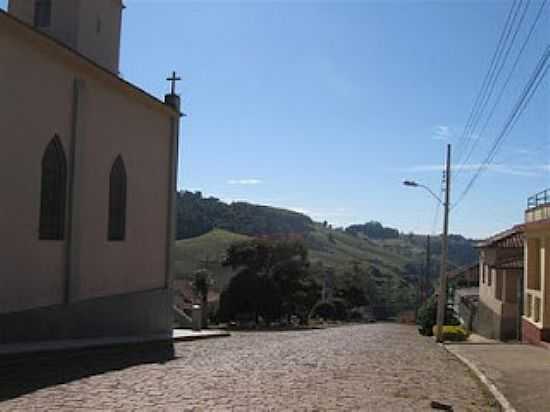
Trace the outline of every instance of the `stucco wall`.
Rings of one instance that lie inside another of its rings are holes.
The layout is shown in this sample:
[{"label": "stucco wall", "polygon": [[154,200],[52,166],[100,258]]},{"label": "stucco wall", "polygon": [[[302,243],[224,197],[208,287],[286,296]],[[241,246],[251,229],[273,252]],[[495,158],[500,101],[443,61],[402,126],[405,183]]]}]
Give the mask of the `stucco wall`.
[{"label": "stucco wall", "polygon": [[[55,134],[59,134],[68,159],[71,134],[73,83],[76,77],[83,79],[77,143],[84,157],[77,166],[76,194],[80,206],[75,224],[80,251],[76,257],[78,269],[72,272],[72,301],[163,287],[166,273],[166,238],[170,157],[170,115],[147,100],[113,85],[117,80],[108,78],[97,69],[58,46],[52,46],[40,36],[21,28],[0,12],[0,138],[3,144],[0,153],[0,183],[3,193],[0,209],[0,227],[3,235],[0,239],[0,314],[62,303],[65,291],[65,241],[38,241],[40,194],[41,162],[44,149]],[[112,163],[119,153],[124,158],[128,179],[126,242],[107,242],[107,215],[110,171]]]},{"label": "stucco wall", "polygon": [[[122,5],[121,0],[56,0],[52,2],[50,26],[40,29],[78,51],[116,74],[119,68],[119,56],[122,12]],[[9,4],[9,13],[33,26],[34,16],[34,0],[11,0]]]},{"label": "stucco wall", "polygon": [[[77,40],[78,50],[103,66],[116,73],[118,72],[119,66],[119,56],[122,10],[121,0],[103,0],[83,1],[81,0],[79,4],[78,18],[79,24],[78,29]],[[98,23],[100,29],[98,32]]]},{"label": "stucco wall", "polygon": [[[535,318],[534,311],[535,307],[533,303],[531,309],[532,313],[529,321],[533,322],[537,327],[541,328],[550,329],[550,254],[548,250],[550,243],[550,237],[548,236],[550,229],[547,225],[539,225],[526,225],[525,260],[526,260],[524,278],[525,295],[524,300],[527,306],[529,301],[528,297],[531,296],[533,302],[535,297],[540,298],[540,305],[541,307],[539,323],[535,322]],[[529,315],[526,310],[526,317]]]},{"label": "stucco wall", "polygon": [[517,285],[518,279],[521,275],[521,271],[517,269],[511,269],[505,270],[492,268],[486,262],[497,263],[497,257],[494,251],[484,249],[480,256],[480,284],[479,288],[480,300],[478,312],[478,332],[486,337],[505,340],[517,338],[517,333],[519,318],[517,298]]},{"label": "stucco wall", "polygon": [[0,23],[0,138],[3,146],[0,152],[0,185],[3,195],[0,204],[0,263],[1,267],[0,312],[5,312],[61,303],[63,295],[63,282],[64,242],[38,241],[41,170],[41,161],[44,150],[54,134],[58,134],[66,149],[69,141],[71,94],[71,78],[61,66],[54,63],[50,56],[32,49],[27,41],[10,33],[4,25]]},{"label": "stucco wall", "polygon": [[[78,299],[102,296],[108,293],[120,293],[164,286],[166,270],[166,230],[170,156],[169,151],[170,122],[165,116],[151,111],[141,105],[134,104],[124,95],[111,92],[107,86],[88,80],[85,85],[82,102],[84,132],[79,143],[84,156],[79,168],[81,175],[79,191],[80,201],[80,262],[79,273],[76,278],[74,293]],[[127,198],[126,237],[124,242],[107,242],[109,183],[109,175],[114,161],[120,153],[125,163],[127,176]]]}]

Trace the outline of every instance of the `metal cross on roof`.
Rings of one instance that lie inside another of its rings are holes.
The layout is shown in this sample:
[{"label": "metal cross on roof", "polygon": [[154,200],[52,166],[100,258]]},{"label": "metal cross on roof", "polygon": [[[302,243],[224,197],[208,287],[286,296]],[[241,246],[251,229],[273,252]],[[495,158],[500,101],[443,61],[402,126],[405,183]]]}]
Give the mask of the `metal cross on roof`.
[{"label": "metal cross on roof", "polygon": [[166,79],[166,80],[171,82],[171,94],[174,95],[176,90],[176,82],[182,80],[181,77],[177,77],[176,73],[174,70],[172,73],[172,76]]}]

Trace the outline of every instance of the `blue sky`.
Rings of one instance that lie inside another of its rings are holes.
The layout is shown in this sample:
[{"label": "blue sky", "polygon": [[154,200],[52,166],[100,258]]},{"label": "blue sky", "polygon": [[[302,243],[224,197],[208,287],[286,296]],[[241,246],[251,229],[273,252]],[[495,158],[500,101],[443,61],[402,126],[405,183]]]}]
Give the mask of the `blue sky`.
[{"label": "blue sky", "polygon": [[[486,71],[511,3],[507,1],[439,1],[435,2],[371,1],[302,1],[192,2],[173,0],[125,0],[121,69],[123,77],[160,97],[167,91],[166,75],[175,68],[185,79],[179,84],[187,116],[182,122],[179,187],[228,200],[240,200],[295,209],[338,226],[375,220],[403,231],[433,232],[435,202],[425,191],[403,187],[400,182],[408,177],[438,189],[446,142],[456,146]],[[484,173],[466,198],[451,214],[451,231],[482,238],[521,221],[528,196],[550,186],[550,147],[548,113],[548,82],[544,83],[504,144],[493,165]],[[482,160],[549,40],[549,14],[547,10],[523,56],[502,101],[471,159],[473,167]],[[512,61],[541,2],[532,0],[511,56]],[[464,169],[453,184],[453,196],[457,196],[473,173]]]}]

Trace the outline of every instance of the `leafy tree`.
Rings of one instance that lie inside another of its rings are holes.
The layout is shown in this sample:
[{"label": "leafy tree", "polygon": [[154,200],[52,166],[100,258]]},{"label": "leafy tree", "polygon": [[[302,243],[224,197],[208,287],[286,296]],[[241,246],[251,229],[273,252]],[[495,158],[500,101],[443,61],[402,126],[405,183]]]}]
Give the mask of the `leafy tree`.
[{"label": "leafy tree", "polygon": [[239,316],[248,315],[258,323],[260,316],[268,323],[281,317],[281,298],[274,284],[271,279],[265,277],[261,277],[248,269],[243,269],[232,278],[228,286],[221,294],[218,318],[223,321],[236,320]]},{"label": "leafy tree", "polygon": [[234,318],[239,313],[252,313],[257,321],[261,315],[264,319],[273,320],[275,317],[297,315],[304,321],[310,308],[318,298],[319,290],[318,286],[310,275],[307,249],[301,241],[279,241],[256,239],[235,244],[228,249],[227,257],[223,264],[231,267],[238,272],[222,295],[220,306],[221,315],[226,319]]},{"label": "leafy tree", "polygon": [[356,235],[358,234],[362,234],[372,239],[391,239],[399,237],[399,231],[396,229],[384,227],[381,223],[374,221],[373,221],[360,225],[352,225],[346,228],[346,232]]}]

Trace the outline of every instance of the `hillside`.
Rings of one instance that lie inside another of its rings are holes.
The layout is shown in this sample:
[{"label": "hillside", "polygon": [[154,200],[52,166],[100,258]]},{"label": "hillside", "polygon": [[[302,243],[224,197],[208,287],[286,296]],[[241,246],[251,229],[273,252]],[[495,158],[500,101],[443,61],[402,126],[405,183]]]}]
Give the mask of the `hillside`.
[{"label": "hillside", "polygon": [[214,197],[204,198],[200,192],[178,192],[177,201],[177,239],[185,239],[199,236],[216,228],[251,236],[268,236],[285,235],[295,233],[303,234],[310,230],[313,220],[307,216],[296,212],[283,209],[252,204],[244,202],[234,202],[230,204],[225,203]]},{"label": "hillside", "polygon": [[[317,223],[305,215],[288,210],[239,202],[228,204],[212,197],[203,198],[201,193],[179,192],[178,197],[178,238],[176,252],[176,277],[180,279],[190,279],[193,272],[201,268],[207,268],[215,274],[215,289],[219,291],[223,289],[232,275],[231,270],[221,266],[225,252],[232,243],[249,239],[253,237],[302,239],[308,247],[310,260],[315,273],[321,278],[327,267],[334,268],[336,281],[359,266],[369,273],[374,273],[380,282],[388,281],[393,284],[402,285],[425,273],[426,235],[404,234],[375,222],[353,225],[345,229],[332,227],[326,223]],[[449,257],[452,267],[468,264],[477,259],[472,241],[456,234],[449,237]],[[440,237],[434,237],[431,244],[432,254],[431,274],[433,279],[438,277],[441,244]]]},{"label": "hillside", "polygon": [[[406,264],[411,262],[400,256],[387,251],[375,243],[365,239],[357,238],[342,231],[325,229],[319,224],[314,224],[312,229],[302,238],[309,249],[309,257],[315,272],[320,278],[324,271],[323,267],[330,267],[334,269],[337,280],[346,272],[351,272],[353,265],[359,265],[365,269],[374,268],[381,278],[399,278],[404,274]],[[232,274],[231,269],[221,266],[226,250],[232,243],[250,239],[249,236],[232,233],[222,229],[215,229],[205,234],[194,238],[177,241],[175,270],[177,279],[185,279],[190,280],[193,272],[201,268],[207,268],[214,274],[215,280],[214,288],[219,291],[226,286]]]},{"label": "hillside", "polygon": [[221,291],[226,286],[232,274],[231,269],[222,267],[221,263],[226,251],[231,244],[249,239],[249,236],[232,233],[221,229],[215,229],[203,235],[193,238],[176,241],[175,262],[175,275],[177,279],[184,279],[191,280],[192,274],[195,271],[202,268],[208,268],[215,276],[215,280],[214,289]]}]

